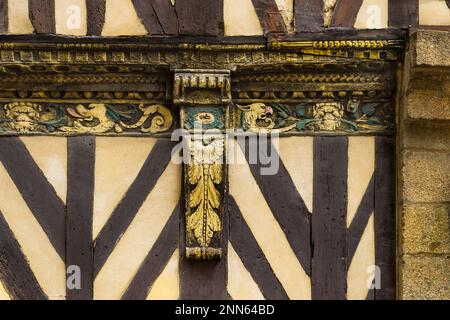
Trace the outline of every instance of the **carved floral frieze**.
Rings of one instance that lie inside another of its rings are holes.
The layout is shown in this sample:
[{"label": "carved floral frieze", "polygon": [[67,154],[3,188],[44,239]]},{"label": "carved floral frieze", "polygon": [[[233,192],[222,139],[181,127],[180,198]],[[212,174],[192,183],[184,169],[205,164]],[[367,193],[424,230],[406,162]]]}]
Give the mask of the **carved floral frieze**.
[{"label": "carved floral frieze", "polygon": [[329,101],[314,103],[282,104],[280,103],[253,103],[246,105],[237,105],[236,122],[244,131],[249,131],[257,133],[285,133],[290,132],[309,133],[318,133],[322,132],[329,133],[353,133],[376,132],[393,130],[395,128],[393,110],[389,102],[363,102],[356,98],[352,98],[345,103],[338,101]]},{"label": "carved floral frieze", "polygon": [[22,134],[43,133],[52,133],[65,135],[78,134],[117,134],[125,132],[148,133],[156,134],[169,131],[172,127],[174,119],[171,111],[165,106],[157,104],[143,105],[112,105],[101,103],[91,103],[61,106],[53,104],[40,104],[28,102],[13,102],[4,104],[0,111],[0,134],[18,133]]}]

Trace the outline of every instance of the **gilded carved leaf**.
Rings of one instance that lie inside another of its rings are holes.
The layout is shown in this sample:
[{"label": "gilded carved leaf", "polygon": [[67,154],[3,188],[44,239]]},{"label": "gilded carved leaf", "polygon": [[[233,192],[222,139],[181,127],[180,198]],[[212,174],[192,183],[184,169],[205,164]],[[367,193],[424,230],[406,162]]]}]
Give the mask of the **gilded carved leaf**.
[{"label": "gilded carved leaf", "polygon": [[[222,182],[223,176],[223,167],[222,163],[210,163],[211,160],[219,160],[223,152],[223,140],[213,139],[210,143],[206,145],[201,141],[195,141],[191,142],[191,153],[193,160],[191,164],[189,164],[187,169],[188,181],[192,188],[189,194],[188,205],[187,227],[192,233],[197,243],[202,247],[208,247],[210,244],[215,232],[221,232],[221,220],[217,211],[220,207],[221,201],[221,194],[217,187]],[[189,213],[190,209],[194,212]]]}]

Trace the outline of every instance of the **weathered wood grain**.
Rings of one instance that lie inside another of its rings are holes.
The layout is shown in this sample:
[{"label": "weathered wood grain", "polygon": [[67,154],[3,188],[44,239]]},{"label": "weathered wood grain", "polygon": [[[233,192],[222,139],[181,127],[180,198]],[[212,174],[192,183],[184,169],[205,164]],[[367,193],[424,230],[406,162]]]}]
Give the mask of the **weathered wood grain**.
[{"label": "weathered wood grain", "polygon": [[15,238],[13,233],[9,227],[2,213],[0,211],[0,278],[8,293],[12,299],[23,300],[46,300],[47,297],[39,285],[30,267],[26,258],[22,252],[19,244]]},{"label": "weathered wood grain", "polygon": [[0,33],[7,33],[8,31],[8,23],[9,19],[8,14],[8,0],[0,0]]},{"label": "weathered wood grain", "polygon": [[388,5],[388,26],[395,28],[403,28],[414,27],[418,26],[419,22],[419,0],[404,0],[400,1],[396,0],[389,0]]},{"label": "weathered wood grain", "polygon": [[36,33],[45,33],[52,34],[56,33],[55,10],[55,0],[29,0],[29,14],[30,20],[34,28]]},{"label": "weathered wood grain", "polygon": [[374,209],[374,176],[372,176],[362,199],[359,205],[356,213],[348,229],[347,238],[348,253],[347,256],[347,267],[349,268],[351,264],[352,260],[360,242],[362,236],[366,228],[371,215]]},{"label": "weathered wood grain", "polygon": [[355,23],[362,4],[364,0],[338,0],[334,11],[330,26],[331,27],[353,28]]},{"label": "weathered wood grain", "polygon": [[264,33],[265,34],[275,32],[286,33],[287,31],[283,18],[280,13],[277,5],[275,0],[252,0],[255,10]]},{"label": "weathered wood grain", "polygon": [[370,290],[369,288],[368,293],[365,300],[375,300],[375,290],[371,289]]},{"label": "weathered wood grain", "polygon": [[70,266],[79,266],[81,273],[81,289],[72,289],[66,288],[66,298],[69,300],[91,300],[93,297],[93,249],[92,232],[94,189],[95,163],[95,137],[81,136],[81,137],[68,137],[68,171],[66,231],[66,269]]},{"label": "weathered wood grain", "polygon": [[139,173],[122,200],[117,206],[95,240],[94,255],[94,277],[98,274],[119,240],[128,227],[146,198],[155,186],[158,179],[162,174],[168,165],[171,158],[171,151],[176,143],[166,139],[159,139],[151,151]]},{"label": "weathered wood grain", "polygon": [[275,274],[247,224],[242,215],[237,204],[232,196],[229,196],[227,211],[228,211],[230,222],[230,240],[245,267],[249,272],[261,291],[261,292],[266,299],[273,300],[289,300],[288,296],[280,282],[277,278]]},{"label": "weathered wood grain", "polygon": [[[179,261],[180,283],[180,300],[223,300],[227,299],[227,269],[228,261],[227,257],[229,233],[229,218],[227,214],[224,214],[221,236],[222,258],[218,260],[203,261],[187,260],[185,248],[186,230],[184,227],[180,228],[179,239],[179,250],[180,254]],[[184,210],[180,210],[180,222],[181,226],[185,226],[186,219]],[[185,199],[182,199],[182,203],[185,203]],[[228,207],[225,201],[224,206]]]},{"label": "weathered wood grain", "polygon": [[148,295],[151,288],[158,277],[164,269],[178,245],[179,233],[179,226],[180,204],[179,202],[149,253],[146,257],[126,291],[122,297],[123,300],[145,300]]},{"label": "weathered wood grain", "polygon": [[162,33],[168,35],[178,35],[178,18],[176,13],[175,8],[172,4],[171,0],[141,0],[141,3],[145,1],[149,2],[155,13],[159,24],[162,29]]},{"label": "weathered wood grain", "polygon": [[270,154],[272,159],[276,158],[279,162],[277,174],[273,175],[262,175],[261,170],[264,166],[259,163],[255,164],[251,164],[249,151],[250,143],[239,142],[240,146],[246,157],[251,172],[273,214],[286,236],[289,243],[307,275],[311,274],[311,263],[310,214],[304,201],[297,190],[294,183],[276,150],[271,147],[269,139],[266,151],[271,149],[274,154]]},{"label": "weathered wood grain", "polygon": [[132,2],[138,15],[146,29],[149,34],[159,35],[164,33],[162,28],[159,22],[154,9],[153,8],[150,0],[132,0]]},{"label": "weathered wood grain", "polygon": [[376,300],[390,300],[396,298],[396,270],[396,251],[395,247],[396,241],[395,199],[395,194],[396,190],[395,183],[395,138],[391,137],[376,137],[376,145],[375,184],[375,206],[374,213],[375,235],[375,261],[381,272],[381,288],[374,291]]},{"label": "weathered wood grain", "polygon": [[295,28],[296,32],[315,32],[322,31],[324,27],[323,14],[323,0],[296,0],[294,9],[295,15]]},{"label": "weathered wood grain", "polygon": [[223,0],[184,0],[175,2],[175,8],[178,19],[179,27],[179,34],[184,35],[202,35],[219,36],[224,34],[224,27]]},{"label": "weathered wood grain", "polygon": [[346,236],[347,187],[348,161],[348,137],[315,137],[314,144],[313,202],[312,227],[313,255],[312,266],[312,300],[346,300],[347,282],[347,266],[346,257],[347,253]]},{"label": "weathered wood grain", "polygon": [[105,20],[106,4],[106,0],[86,0],[87,16],[87,35],[92,36],[101,36]]},{"label": "weathered wood grain", "polygon": [[0,159],[11,178],[14,182],[26,203],[48,237],[50,241],[61,258],[65,260],[65,206],[63,202],[57,195],[53,187],[48,181],[21,140],[16,137],[2,137],[0,140]]}]

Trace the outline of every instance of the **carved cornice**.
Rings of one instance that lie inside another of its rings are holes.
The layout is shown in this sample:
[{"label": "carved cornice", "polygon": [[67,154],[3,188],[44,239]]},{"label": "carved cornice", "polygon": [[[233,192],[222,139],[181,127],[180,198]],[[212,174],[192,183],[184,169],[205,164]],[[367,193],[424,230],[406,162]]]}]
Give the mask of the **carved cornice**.
[{"label": "carved cornice", "polygon": [[207,68],[222,66],[229,70],[237,66],[264,64],[273,64],[287,61],[293,63],[298,63],[310,60],[312,56],[320,56],[324,60],[332,58],[350,58],[360,60],[373,60],[396,61],[400,58],[399,54],[403,47],[403,42],[399,40],[374,40],[361,38],[357,40],[340,41],[336,40],[316,41],[275,41],[268,44],[262,43],[217,44],[205,43],[142,43],[116,44],[94,43],[43,43],[21,42],[4,42],[0,44],[0,64],[32,64],[36,63],[45,64],[107,64],[122,65],[131,64],[179,67],[187,68],[203,66]]},{"label": "carved cornice", "polygon": [[230,70],[175,70],[174,81],[173,98],[174,104],[193,105],[229,104],[231,101],[231,87]]},{"label": "carved cornice", "polygon": [[[273,36],[268,42],[244,39],[229,41],[182,42],[171,39],[136,41],[91,39],[89,43],[79,39],[53,39],[49,41],[6,40],[0,46],[0,134],[13,134],[18,132],[7,117],[5,108],[13,103],[26,103],[38,105],[42,111],[49,110],[59,115],[55,110],[62,110],[69,125],[77,121],[69,111],[78,106],[103,105],[119,113],[128,108],[139,110],[139,106],[162,105],[170,110],[174,122],[188,129],[194,128],[203,122],[204,128],[217,127],[231,129],[242,129],[242,110],[225,107],[233,103],[243,106],[260,103],[273,110],[269,118],[276,122],[272,129],[280,129],[285,134],[322,134],[325,130],[319,126],[299,125],[287,131],[280,123],[291,125],[300,121],[313,119],[314,106],[323,103],[334,103],[345,107],[341,123],[367,120],[368,114],[361,120],[362,113],[348,113],[345,108],[352,99],[356,99],[361,107],[368,111],[367,105],[376,106],[377,116],[371,123],[380,122],[381,126],[335,126],[334,134],[355,134],[387,132],[393,128],[393,115],[394,93],[396,89],[396,65],[402,54],[403,41],[390,34],[386,39],[379,39],[368,33],[361,38],[354,36],[343,40],[341,34],[335,39],[288,39]],[[143,131],[138,128],[122,127],[123,131],[109,130],[102,132],[91,130],[91,134],[162,134],[156,130]],[[73,132],[49,129],[46,125],[39,124],[31,130],[21,130],[19,134],[76,134]],[[307,118],[298,117],[295,110],[299,104],[304,106]],[[279,104],[285,106],[289,119],[283,119],[284,114],[276,109]],[[167,135],[177,125],[163,129]],[[198,106],[208,107],[214,106],[214,111],[204,110]],[[98,123],[82,121],[86,126],[94,126]],[[114,113],[108,113],[108,117],[115,121]],[[79,126],[79,133],[84,133],[84,129]],[[181,105],[181,112],[174,106]]]}]

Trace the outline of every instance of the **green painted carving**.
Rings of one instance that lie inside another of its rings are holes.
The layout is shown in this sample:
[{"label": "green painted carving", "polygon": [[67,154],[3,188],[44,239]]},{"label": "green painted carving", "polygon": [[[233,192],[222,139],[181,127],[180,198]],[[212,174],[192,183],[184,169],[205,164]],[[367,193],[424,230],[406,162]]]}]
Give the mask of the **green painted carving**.
[{"label": "green painted carving", "polygon": [[188,107],[185,109],[186,115],[186,119],[184,125],[186,129],[200,129],[204,130],[217,129],[225,129],[225,124],[223,120],[224,110],[222,107]]},{"label": "green painted carving", "polygon": [[237,109],[240,110],[240,123],[243,130],[259,133],[307,132],[341,132],[346,133],[367,131],[374,132],[387,130],[394,127],[393,119],[389,116],[389,103],[371,102],[363,103],[357,99],[350,99],[345,108],[343,103],[337,101],[331,102],[309,103],[301,103],[293,106],[288,104],[274,103],[267,105],[264,103],[255,103],[245,106],[237,105]]},{"label": "green painted carving", "polygon": [[132,105],[109,105],[101,103],[96,103],[60,106],[56,106],[52,104],[39,104],[27,102],[12,102],[4,105],[0,110],[0,134],[9,134],[18,133],[22,134],[45,133],[58,133],[63,135],[80,134],[116,134],[124,132],[154,133],[167,132],[172,128],[173,118],[171,111],[163,105],[154,104],[146,106],[142,104],[138,106]]}]

